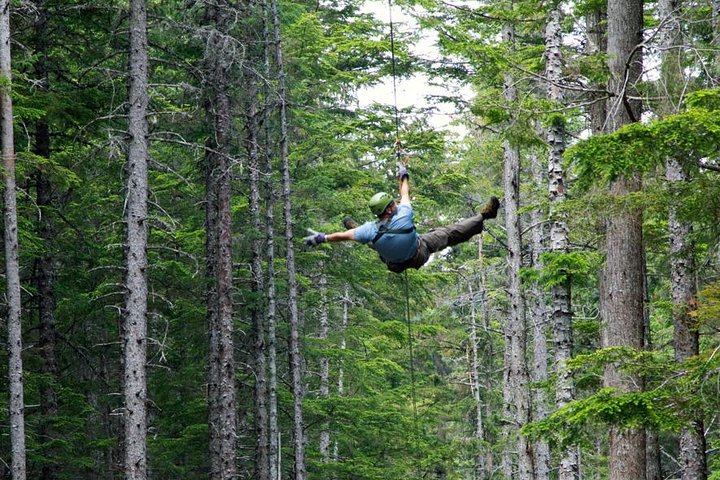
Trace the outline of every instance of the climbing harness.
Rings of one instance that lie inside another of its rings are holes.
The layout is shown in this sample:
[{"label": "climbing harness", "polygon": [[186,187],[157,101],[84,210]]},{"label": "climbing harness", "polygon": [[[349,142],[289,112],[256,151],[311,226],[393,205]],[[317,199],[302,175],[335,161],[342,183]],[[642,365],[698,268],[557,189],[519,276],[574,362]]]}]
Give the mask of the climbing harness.
[{"label": "climbing harness", "polygon": [[371,246],[375,244],[381,238],[386,234],[409,234],[415,232],[415,226],[399,229],[388,229],[386,225],[383,224],[378,227],[378,232],[370,243]]}]

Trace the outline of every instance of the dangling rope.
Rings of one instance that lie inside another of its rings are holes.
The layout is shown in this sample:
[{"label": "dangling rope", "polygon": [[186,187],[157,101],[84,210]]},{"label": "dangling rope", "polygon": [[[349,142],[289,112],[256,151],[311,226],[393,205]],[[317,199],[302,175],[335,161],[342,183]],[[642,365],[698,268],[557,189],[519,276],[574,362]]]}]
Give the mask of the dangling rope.
[{"label": "dangling rope", "polygon": [[416,449],[417,451],[418,439],[418,432],[417,409],[415,381],[414,356],[413,343],[412,327],[410,315],[409,292],[409,283],[407,270],[405,270],[404,274],[406,309],[406,319],[408,331],[408,339],[410,363],[411,385],[411,397],[413,412],[413,427]]},{"label": "dangling rope", "polygon": [[[416,450],[419,442],[418,428],[415,372],[412,327],[410,314],[409,291],[409,283],[407,269],[404,273],[405,294],[406,320],[408,331],[408,338],[411,381],[411,397],[413,412],[413,434]],[[402,162],[402,145],[400,141],[400,123],[397,102],[397,80],[395,51],[394,30],[394,25],[392,15],[392,0],[388,0],[388,5],[391,48],[391,69],[393,84],[393,102],[396,140],[394,147],[398,162]]]}]

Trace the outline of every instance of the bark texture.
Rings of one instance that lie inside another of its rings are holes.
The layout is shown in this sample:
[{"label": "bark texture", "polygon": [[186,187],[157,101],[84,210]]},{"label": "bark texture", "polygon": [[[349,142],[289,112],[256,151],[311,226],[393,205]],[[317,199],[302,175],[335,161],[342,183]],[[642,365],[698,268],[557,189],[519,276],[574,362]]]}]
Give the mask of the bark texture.
[{"label": "bark texture", "polygon": [[298,309],[298,287],[295,262],[291,194],[291,180],[289,158],[288,125],[288,103],[283,56],[279,7],[277,0],[271,0],[270,9],[273,22],[273,38],[275,50],[275,62],[277,71],[279,106],[280,140],[280,156],[282,164],[283,209],[284,215],[286,250],[286,261],[288,288],[288,303],[290,327],[290,352],[291,386],[293,397],[293,428],[294,480],[306,480],[304,425],[302,406],[304,393],[303,388],[303,362],[301,354],[300,335],[300,321]]},{"label": "bark texture", "polygon": [[[325,268],[324,261],[319,262],[320,276],[318,286],[320,294],[320,303],[319,322],[320,326],[319,339],[324,342],[328,339],[329,329],[329,308],[327,294],[327,276],[325,272]],[[320,372],[319,397],[322,399],[328,399],[330,392],[329,388],[330,374],[330,365],[329,358],[322,355],[319,361]],[[322,461],[326,463],[330,461],[330,446],[331,442],[329,424],[325,423],[320,433],[319,444],[319,450]]]},{"label": "bark texture", "polygon": [[268,447],[269,465],[269,475],[272,480],[280,480],[279,465],[280,461],[277,390],[277,370],[276,285],[274,263],[275,259],[274,238],[274,203],[273,199],[272,166],[271,157],[267,154],[265,171],[266,221],[265,226],[266,238],[265,253],[267,261],[267,284],[266,289],[267,303],[266,318],[268,333],[267,357],[268,375],[268,429],[269,443]]},{"label": "bark texture", "polygon": [[[262,110],[265,137],[264,142],[265,148],[263,152],[264,160],[263,170],[264,174],[263,181],[265,205],[265,255],[267,266],[266,279],[266,290],[267,306],[266,311],[267,335],[267,366],[268,384],[267,391],[269,476],[271,480],[280,480],[281,476],[280,467],[280,434],[278,422],[277,384],[276,289],[276,282],[274,265],[275,259],[275,250],[274,207],[275,203],[273,175],[272,135],[270,125],[270,105],[266,104]],[[271,31],[272,19],[270,6],[266,0],[261,0],[264,41],[263,52],[264,73],[266,78],[271,78],[271,59],[274,53],[271,48],[273,35]],[[264,97],[267,102],[270,97],[269,86],[264,84]]]},{"label": "bark texture", "polygon": [[[699,353],[699,335],[695,323],[690,315],[696,304],[696,275],[694,251],[692,240],[692,223],[680,215],[684,190],[691,181],[689,170],[677,159],[671,157],[666,160],[666,176],[672,195],[669,210],[670,276],[674,331],[673,340],[676,361],[681,362]],[[683,4],[682,0],[660,0],[657,5],[661,24],[659,35],[661,62],[661,98],[660,113],[666,116],[677,112],[681,104],[685,81],[683,67],[686,53],[682,46],[681,16]],[[699,415],[681,430],[679,441],[679,456],[682,480],[703,480],[708,477],[703,417]]]},{"label": "bark texture", "polygon": [[[481,392],[485,386],[481,381],[481,357],[479,332],[480,328],[489,322],[489,309],[487,305],[487,283],[483,252],[483,237],[479,234],[478,239],[478,291],[473,291],[472,282],[468,285],[471,309],[469,344],[470,378],[470,384],[474,402],[474,436],[479,446],[475,454],[474,471],[474,479],[478,480],[490,478],[492,473],[492,461],[490,457],[491,451],[484,446],[487,439],[486,435],[484,407]],[[478,302],[480,307],[478,312]]]},{"label": "bark texture", "polygon": [[5,223],[4,236],[7,307],[9,397],[9,423],[11,450],[11,462],[10,467],[11,475],[14,480],[24,480],[26,476],[26,460],[25,437],[21,315],[21,296],[19,266],[19,255],[14,140],[13,119],[13,109],[10,91],[12,83],[11,68],[10,24],[10,0],[0,0],[0,79],[4,83],[0,87],[0,121],[4,186],[4,219]]},{"label": "bark texture", "polygon": [[[553,326],[553,338],[555,355],[554,368],[556,376],[555,409],[563,408],[574,399],[574,384],[566,364],[572,356],[572,320],[570,279],[566,280],[551,287],[551,296],[549,317]],[[565,175],[563,164],[563,156],[566,146],[565,126],[563,120],[557,119],[547,128],[546,135],[548,146],[548,195],[550,207],[550,225],[548,249],[551,253],[560,255],[568,253],[568,228],[566,219],[561,207],[566,198]],[[559,7],[550,10],[547,21],[545,35],[546,74],[548,82],[546,95],[549,101],[562,104],[564,96],[561,86],[563,75],[561,12]],[[579,450],[573,445],[562,452],[559,463],[558,476],[559,480],[573,480],[579,478]]]},{"label": "bark texture", "polygon": [[[691,238],[692,226],[690,222],[681,218],[678,212],[678,204],[670,206],[669,222],[671,291],[673,310],[675,358],[679,363],[699,354],[699,334],[694,321],[690,314],[696,305],[695,262]],[[681,480],[702,480],[707,478],[706,444],[702,417],[698,416],[681,430],[679,443],[680,448]],[[672,184],[682,184],[690,181],[690,175],[677,160],[669,158],[666,165],[667,179]]]},{"label": "bark texture", "polygon": [[[644,335],[642,213],[637,207],[623,205],[616,208],[608,215],[604,250],[606,255],[600,286],[601,312],[604,323],[603,339],[605,347],[624,346],[640,350],[644,348]],[[608,4],[608,64],[611,76],[608,89],[614,95],[609,103],[606,131],[612,132],[624,125],[640,119],[640,104],[634,88],[642,69],[642,51],[643,5],[641,0],[611,0]],[[625,429],[611,427],[609,438],[610,447],[609,474],[611,480],[643,478],[645,474],[645,433],[643,428]],[[608,365],[604,375],[604,385],[623,392],[642,391],[642,379],[620,372],[617,365]],[[610,193],[620,204],[629,194],[640,190],[640,179],[634,175],[628,175],[611,182]]]},{"label": "bark texture", "polygon": [[124,323],[124,400],[125,478],[129,480],[143,480],[147,478],[147,380],[146,376],[147,336],[147,299],[148,295],[147,274],[148,210],[147,206],[148,190],[148,127],[146,118],[148,105],[148,46],[146,32],[147,16],[145,0],[130,0],[130,73],[128,130],[129,134],[128,159],[126,167],[126,244],[125,248],[126,264]]},{"label": "bark texture", "polygon": [[[506,453],[503,459],[502,472],[508,478],[534,479],[533,453],[527,438],[519,434],[519,429],[530,421],[530,407],[529,376],[527,368],[526,347],[527,340],[526,335],[524,299],[522,295],[520,273],[522,262],[520,218],[518,212],[520,201],[520,157],[518,149],[507,140],[503,143],[504,155],[504,168],[503,177],[505,201],[505,221],[508,241],[508,311],[504,327],[505,347],[505,359],[503,397],[505,424],[503,432],[507,446],[516,445],[517,457],[517,477],[513,472],[513,463]],[[518,99],[512,76],[506,75],[504,79],[504,100],[510,105]],[[514,29],[509,23],[503,27],[503,41],[510,45],[514,44]]]},{"label": "bark texture", "polygon": [[256,446],[255,457],[255,480],[270,480],[270,472],[267,400],[267,359],[265,335],[265,318],[263,304],[260,300],[264,291],[264,281],[262,263],[263,252],[260,195],[260,172],[259,151],[258,96],[257,79],[254,74],[249,74],[247,80],[249,87],[249,99],[247,121],[247,146],[250,188],[250,207],[252,227],[250,235],[251,263],[251,289],[256,299],[251,308],[254,342],[253,352],[255,385],[254,394],[254,404]]},{"label": "bark texture", "polygon": [[[529,288],[530,296],[528,300],[532,325],[533,339],[533,351],[531,378],[532,384],[539,384],[548,380],[548,352],[547,343],[548,311],[542,286],[536,280]],[[532,235],[532,251],[531,256],[532,268],[539,272],[543,268],[541,257],[544,250],[545,235],[542,211],[538,208],[531,213]],[[536,440],[533,445],[535,480],[548,480],[550,473],[550,449],[546,440]],[[544,387],[534,387],[532,391],[533,401],[532,416],[533,422],[546,418],[549,412],[548,396]],[[530,160],[532,173],[534,182],[541,192],[544,179],[538,155],[531,155]]]},{"label": "bark texture", "polygon": [[209,331],[209,354],[208,395],[210,450],[210,478],[220,480],[233,479],[237,477],[236,457],[237,419],[236,406],[234,344],[232,314],[232,268],[230,200],[231,196],[232,164],[230,160],[231,125],[230,73],[234,61],[235,51],[229,32],[236,13],[225,0],[205,5],[205,21],[211,28],[206,41],[205,87],[208,95],[206,109],[212,128],[213,134],[208,141],[206,183],[207,274],[208,278],[207,304]]}]

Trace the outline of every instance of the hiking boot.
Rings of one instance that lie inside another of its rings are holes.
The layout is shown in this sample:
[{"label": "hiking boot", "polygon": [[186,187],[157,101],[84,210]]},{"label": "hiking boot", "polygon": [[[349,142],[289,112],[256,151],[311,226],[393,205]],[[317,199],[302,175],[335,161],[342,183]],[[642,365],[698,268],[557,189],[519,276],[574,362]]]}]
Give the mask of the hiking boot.
[{"label": "hiking boot", "polygon": [[342,219],[342,223],[344,227],[348,230],[353,229],[358,227],[359,225],[354,219],[348,216],[347,216]]},{"label": "hiking boot", "polygon": [[481,211],[484,219],[493,219],[497,217],[497,213],[500,206],[500,203],[497,197],[492,196],[482,208]]}]

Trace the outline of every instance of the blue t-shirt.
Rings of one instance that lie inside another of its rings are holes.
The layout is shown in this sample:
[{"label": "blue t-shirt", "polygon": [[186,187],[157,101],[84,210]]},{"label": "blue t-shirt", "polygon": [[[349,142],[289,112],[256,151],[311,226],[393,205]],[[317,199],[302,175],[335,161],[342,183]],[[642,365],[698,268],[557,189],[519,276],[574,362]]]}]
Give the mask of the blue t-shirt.
[{"label": "blue t-shirt", "polygon": [[401,263],[411,258],[416,254],[417,248],[418,235],[414,230],[410,233],[386,233],[374,244],[370,244],[378,232],[380,226],[384,224],[388,230],[400,230],[414,227],[414,217],[411,205],[400,204],[394,216],[384,222],[367,222],[356,229],[354,233],[355,240],[364,244],[369,244],[370,247],[376,250],[385,261],[393,263]]}]

